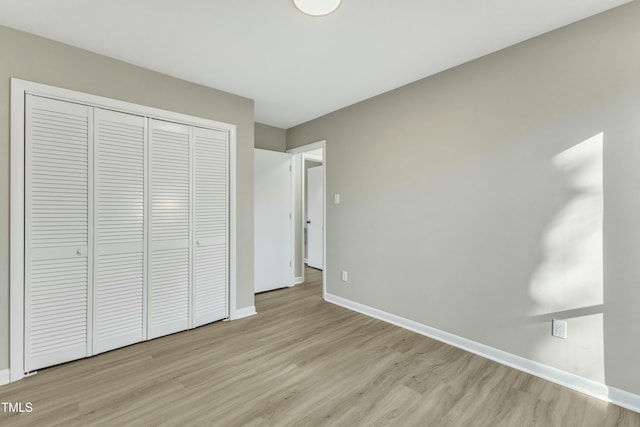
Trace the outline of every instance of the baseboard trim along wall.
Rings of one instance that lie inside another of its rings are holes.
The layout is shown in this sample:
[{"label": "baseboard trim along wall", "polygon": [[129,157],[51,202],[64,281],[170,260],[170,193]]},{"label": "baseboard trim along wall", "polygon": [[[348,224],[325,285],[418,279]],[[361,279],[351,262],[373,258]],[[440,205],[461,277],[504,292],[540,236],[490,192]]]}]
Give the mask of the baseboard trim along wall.
[{"label": "baseboard trim along wall", "polygon": [[636,412],[640,412],[640,395],[633,394],[562,370],[473,341],[396,315],[392,314],[331,294],[326,294],[325,300],[329,302],[406,329],[436,340],[470,352],[513,368],[588,395],[617,405]]},{"label": "baseboard trim along wall", "polygon": [[302,276],[299,276],[294,278],[293,285],[294,286],[296,285],[304,282],[304,280]]},{"label": "baseboard trim along wall", "polygon": [[8,369],[3,369],[5,370],[0,370],[0,386],[3,385],[10,383],[10,370]]},{"label": "baseboard trim along wall", "polygon": [[250,306],[248,307],[243,308],[239,309],[236,309],[234,314],[230,317],[230,320],[236,320],[251,316],[257,314],[255,306]]}]

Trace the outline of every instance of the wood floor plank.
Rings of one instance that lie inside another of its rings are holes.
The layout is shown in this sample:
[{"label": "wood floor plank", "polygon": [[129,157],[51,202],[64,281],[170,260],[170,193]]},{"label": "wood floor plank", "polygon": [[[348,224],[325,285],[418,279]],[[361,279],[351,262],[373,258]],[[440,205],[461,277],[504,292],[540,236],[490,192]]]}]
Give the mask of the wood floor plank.
[{"label": "wood floor plank", "polygon": [[42,370],[38,374],[0,388],[0,402],[33,402],[33,413],[0,413],[0,425],[5,426],[279,426],[506,426],[562,426],[625,427],[640,426],[640,414],[595,399],[436,341],[323,301],[321,295],[321,271],[306,269],[306,282],[295,287],[258,294],[256,300],[258,315],[237,321],[216,323],[77,361]]}]

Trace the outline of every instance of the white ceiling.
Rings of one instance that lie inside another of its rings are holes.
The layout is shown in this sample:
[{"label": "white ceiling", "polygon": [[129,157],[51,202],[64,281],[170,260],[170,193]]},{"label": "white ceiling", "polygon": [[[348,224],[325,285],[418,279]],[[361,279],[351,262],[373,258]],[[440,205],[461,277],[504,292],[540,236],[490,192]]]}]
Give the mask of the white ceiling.
[{"label": "white ceiling", "polygon": [[630,0],[344,0],[337,12],[326,17],[309,17],[298,12],[289,0],[0,0],[0,24],[33,33],[187,80],[254,99],[256,121],[283,128],[288,128],[346,106],[625,3]]}]

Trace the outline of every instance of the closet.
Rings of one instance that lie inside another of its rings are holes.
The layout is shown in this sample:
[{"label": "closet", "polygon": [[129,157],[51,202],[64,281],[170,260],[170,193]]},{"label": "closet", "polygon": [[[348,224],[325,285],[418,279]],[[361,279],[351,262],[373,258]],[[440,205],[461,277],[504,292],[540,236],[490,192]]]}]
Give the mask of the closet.
[{"label": "closet", "polygon": [[201,127],[27,94],[25,101],[25,257],[24,372],[84,357],[223,319],[229,316],[229,215],[229,131]]}]

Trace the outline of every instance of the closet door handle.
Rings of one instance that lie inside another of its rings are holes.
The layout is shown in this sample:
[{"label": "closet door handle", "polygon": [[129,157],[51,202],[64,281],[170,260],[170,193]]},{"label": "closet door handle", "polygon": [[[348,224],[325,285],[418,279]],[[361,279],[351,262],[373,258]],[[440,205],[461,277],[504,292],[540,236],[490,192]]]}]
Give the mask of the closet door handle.
[{"label": "closet door handle", "polygon": [[200,240],[196,240],[196,245],[201,245],[201,241]]}]

